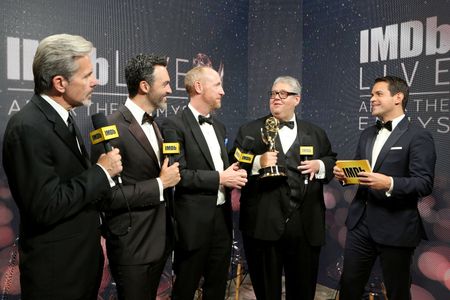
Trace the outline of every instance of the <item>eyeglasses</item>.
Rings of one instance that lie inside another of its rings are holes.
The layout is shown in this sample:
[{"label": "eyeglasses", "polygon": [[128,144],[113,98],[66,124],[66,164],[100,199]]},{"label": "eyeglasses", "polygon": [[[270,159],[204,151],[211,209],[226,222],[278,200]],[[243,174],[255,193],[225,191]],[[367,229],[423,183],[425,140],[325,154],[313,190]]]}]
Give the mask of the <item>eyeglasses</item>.
[{"label": "eyeglasses", "polygon": [[268,94],[271,100],[272,99],[273,99],[277,96],[275,95],[279,95],[280,100],[281,99],[285,99],[289,96],[294,95],[298,95],[297,93],[284,91],[283,90],[281,91],[269,91]]}]

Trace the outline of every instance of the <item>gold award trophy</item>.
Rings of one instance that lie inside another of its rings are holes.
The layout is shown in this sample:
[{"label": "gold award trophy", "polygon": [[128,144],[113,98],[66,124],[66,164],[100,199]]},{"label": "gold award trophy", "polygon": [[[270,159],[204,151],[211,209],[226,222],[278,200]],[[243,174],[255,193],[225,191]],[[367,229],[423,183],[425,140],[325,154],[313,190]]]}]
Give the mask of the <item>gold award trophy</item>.
[{"label": "gold award trophy", "polygon": [[[278,134],[279,126],[279,121],[274,117],[270,117],[266,119],[264,128],[261,128],[261,134],[263,142],[268,145],[268,151],[272,152],[276,152],[275,141]],[[269,166],[259,169],[260,176],[259,178],[264,180],[268,179],[273,180],[286,179],[287,173],[285,167],[277,165]]]}]

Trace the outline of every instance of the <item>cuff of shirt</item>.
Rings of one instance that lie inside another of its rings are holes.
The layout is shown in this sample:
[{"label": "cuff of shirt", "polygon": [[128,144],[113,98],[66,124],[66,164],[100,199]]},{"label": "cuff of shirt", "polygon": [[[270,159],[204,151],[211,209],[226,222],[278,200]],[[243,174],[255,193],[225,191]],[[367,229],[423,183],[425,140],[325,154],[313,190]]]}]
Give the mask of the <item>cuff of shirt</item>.
[{"label": "cuff of shirt", "polygon": [[164,197],[163,192],[164,188],[163,187],[162,180],[158,177],[155,179],[157,180],[160,193],[160,200],[161,202],[164,201]]},{"label": "cuff of shirt", "polygon": [[391,197],[394,186],[394,182],[393,177],[389,177],[391,182],[389,190],[384,194],[388,197]]},{"label": "cuff of shirt", "polygon": [[319,166],[319,171],[315,174],[315,178],[318,179],[324,179],[326,177],[325,166],[323,162],[324,161],[319,160],[320,168]]},{"label": "cuff of shirt", "polygon": [[259,169],[261,169],[260,161],[261,157],[261,155],[256,155],[254,158],[251,172],[253,176],[254,175],[259,175]]},{"label": "cuff of shirt", "polygon": [[112,178],[104,167],[97,163],[97,164],[104,172],[107,177],[111,188],[115,186],[116,184]]}]

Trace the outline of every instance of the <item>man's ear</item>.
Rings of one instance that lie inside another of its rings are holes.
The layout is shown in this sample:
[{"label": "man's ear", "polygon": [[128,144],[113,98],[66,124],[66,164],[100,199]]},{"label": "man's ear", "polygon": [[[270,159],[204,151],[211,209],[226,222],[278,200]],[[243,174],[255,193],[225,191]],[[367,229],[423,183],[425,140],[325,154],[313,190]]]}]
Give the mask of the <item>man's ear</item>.
[{"label": "man's ear", "polygon": [[398,93],[394,95],[394,101],[395,105],[402,105],[403,100],[404,98],[404,94],[400,92],[398,92]]},{"label": "man's ear", "polygon": [[296,101],[296,105],[294,106],[298,106],[301,102],[301,96],[300,95],[296,95],[295,97]]},{"label": "man's ear", "polygon": [[196,91],[197,94],[201,94],[203,90],[203,87],[201,82],[197,80],[198,81],[195,81],[193,86],[195,91]]},{"label": "man's ear", "polygon": [[147,81],[143,80],[141,81],[140,81],[139,85],[139,89],[138,93],[148,94],[147,93],[149,92],[150,88],[150,86]]},{"label": "man's ear", "polygon": [[52,77],[52,84],[55,90],[57,90],[60,94],[64,93],[66,88],[68,84],[68,82],[63,76],[59,75]]}]

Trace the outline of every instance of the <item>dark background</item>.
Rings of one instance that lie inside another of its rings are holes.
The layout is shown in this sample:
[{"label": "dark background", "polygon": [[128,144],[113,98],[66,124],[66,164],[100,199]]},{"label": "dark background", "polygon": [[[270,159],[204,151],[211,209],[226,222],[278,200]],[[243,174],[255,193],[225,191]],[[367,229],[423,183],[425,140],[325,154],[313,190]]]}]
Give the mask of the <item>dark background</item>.
[{"label": "dark background", "polygon": [[[183,86],[184,74],[193,66],[193,60],[200,53],[208,56],[214,68],[223,70],[225,95],[218,116],[227,126],[229,147],[240,125],[269,112],[266,94],[276,76],[285,75],[297,77],[303,85],[302,103],[298,110],[300,117],[325,128],[339,159],[352,159],[359,132],[374,122],[369,109],[370,87],[374,79],[385,73],[410,78],[411,90],[408,114],[412,121],[427,128],[433,133],[438,153],[435,187],[432,195],[423,199],[419,206],[430,239],[418,246],[413,263],[413,300],[447,299],[450,287],[450,166],[449,148],[450,114],[450,18],[450,1],[395,0],[391,1],[369,0],[354,1],[344,0],[293,0],[161,1],[136,0],[124,1],[86,1],[3,0],[0,12],[2,23],[0,37],[0,140],[11,115],[18,111],[32,96],[33,83],[29,62],[34,56],[33,46],[42,38],[55,33],[79,34],[93,42],[96,48],[96,76],[103,82],[96,88],[91,107],[76,109],[76,119],[86,137],[91,129],[90,116],[98,112],[111,113],[126,99],[123,70],[128,58],[142,52],[152,52],[168,56],[172,91],[168,111],[157,111],[160,117],[175,114],[188,103]],[[348,205],[354,194],[354,188],[341,188],[334,180],[325,189],[328,233],[327,243],[322,252],[319,283],[336,289],[342,261],[341,256],[346,233],[344,223]],[[16,258],[13,244],[18,231],[19,217],[2,168],[0,172],[0,293],[16,297],[20,291],[17,280]],[[399,51],[375,62],[360,63],[361,47],[360,32],[380,27],[386,35],[386,27],[396,28],[398,48],[403,44],[411,48],[421,46],[423,51],[413,57],[402,58]],[[435,17],[440,31],[436,41],[443,50],[436,54],[426,54],[427,47],[433,43],[431,27],[426,22]],[[401,24],[413,21],[422,25],[422,33],[409,40]],[[105,272],[102,288],[103,298],[111,291],[109,274]],[[379,270],[375,270],[371,280],[374,290],[380,286]]]}]

